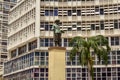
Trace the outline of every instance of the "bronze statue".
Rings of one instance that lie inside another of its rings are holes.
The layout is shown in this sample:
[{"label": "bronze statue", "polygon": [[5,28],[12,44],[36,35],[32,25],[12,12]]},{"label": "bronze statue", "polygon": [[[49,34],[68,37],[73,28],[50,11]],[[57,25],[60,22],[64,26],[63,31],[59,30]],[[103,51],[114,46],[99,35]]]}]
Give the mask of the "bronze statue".
[{"label": "bronze statue", "polygon": [[64,32],[63,30],[60,30],[60,24],[61,24],[60,20],[55,20],[55,23],[53,24],[52,29],[54,33],[54,38],[55,46],[61,46],[61,33],[65,33]]}]

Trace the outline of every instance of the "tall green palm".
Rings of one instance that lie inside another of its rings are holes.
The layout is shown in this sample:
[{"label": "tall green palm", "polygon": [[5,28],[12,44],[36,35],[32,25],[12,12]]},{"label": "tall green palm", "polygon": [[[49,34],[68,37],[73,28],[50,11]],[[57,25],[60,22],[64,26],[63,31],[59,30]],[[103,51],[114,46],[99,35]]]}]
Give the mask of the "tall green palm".
[{"label": "tall green palm", "polygon": [[[75,37],[71,39],[70,43],[69,41],[70,46],[72,46],[72,50],[70,52],[70,59],[73,60],[73,59],[77,54],[79,57],[79,61],[82,66],[87,66],[88,70],[88,76],[89,80],[93,80],[93,63],[94,57],[92,57],[96,55],[98,57],[99,61],[102,60],[103,60],[104,64],[107,65],[108,63],[108,53],[109,53],[111,49],[108,44],[108,41],[104,36],[100,35],[96,35],[98,36],[88,37],[90,38],[85,38],[78,36]],[[91,51],[95,53],[93,54],[91,54]]]}]

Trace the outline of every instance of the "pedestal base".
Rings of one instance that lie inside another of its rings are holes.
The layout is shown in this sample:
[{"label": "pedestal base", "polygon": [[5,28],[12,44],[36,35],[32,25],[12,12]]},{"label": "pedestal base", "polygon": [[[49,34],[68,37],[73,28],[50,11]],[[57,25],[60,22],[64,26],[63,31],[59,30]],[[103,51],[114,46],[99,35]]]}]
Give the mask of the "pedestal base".
[{"label": "pedestal base", "polygon": [[49,60],[48,67],[49,73],[48,71],[49,75],[48,80],[65,80],[65,66],[66,66],[65,62],[65,58],[66,48],[62,47],[52,47],[48,49],[49,51]]}]

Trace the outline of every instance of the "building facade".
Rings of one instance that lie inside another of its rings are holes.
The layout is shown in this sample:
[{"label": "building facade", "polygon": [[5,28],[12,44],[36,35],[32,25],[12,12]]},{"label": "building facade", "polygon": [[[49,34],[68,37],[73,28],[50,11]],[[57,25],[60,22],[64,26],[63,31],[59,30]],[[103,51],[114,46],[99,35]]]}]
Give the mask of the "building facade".
[{"label": "building facade", "polygon": [[7,61],[4,65],[4,79],[7,80],[48,80],[48,63],[48,56],[49,58],[48,48],[54,46],[53,41],[53,33],[51,29],[52,25],[56,19],[58,19],[62,22],[61,29],[65,30],[65,32],[62,36],[62,47],[66,47],[67,51],[66,52],[66,80],[89,80],[87,74],[88,72],[86,67],[81,67],[79,63],[78,56],[76,56],[72,62],[69,59],[69,50],[71,49],[68,43],[71,38],[75,36],[82,36],[86,37],[98,35],[100,34],[105,36],[107,38],[112,49],[108,56],[109,60],[108,63],[109,63],[107,67],[103,65],[103,61],[99,62],[97,58],[98,57],[95,57],[94,64],[94,80],[120,80],[120,32],[120,1],[118,0],[21,0],[15,7],[10,10],[9,21],[8,41],[9,61]]},{"label": "building facade", "polygon": [[8,25],[8,16],[10,8],[11,8],[15,5],[16,1],[17,0],[0,0],[0,74],[1,74],[3,70],[2,66],[3,68],[3,62],[7,60],[7,39]]}]

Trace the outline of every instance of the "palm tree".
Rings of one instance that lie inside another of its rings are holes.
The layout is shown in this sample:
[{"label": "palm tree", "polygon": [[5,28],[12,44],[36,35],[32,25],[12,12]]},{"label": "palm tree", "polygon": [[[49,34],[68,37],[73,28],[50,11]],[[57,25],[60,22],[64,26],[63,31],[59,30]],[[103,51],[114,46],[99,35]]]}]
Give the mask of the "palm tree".
[{"label": "palm tree", "polygon": [[[77,54],[79,57],[79,61],[82,67],[83,66],[87,66],[88,70],[88,76],[89,80],[93,80],[93,75],[94,77],[93,72],[93,63],[94,57],[92,57],[96,55],[100,62],[102,59],[105,65],[109,64],[108,63],[108,53],[109,53],[111,49],[108,44],[108,41],[104,36],[100,35],[96,35],[98,36],[88,37],[90,38],[85,38],[78,36],[75,37],[71,39],[70,43],[69,41],[70,46],[72,46],[72,48],[70,52],[70,59],[73,60],[73,59]],[[95,53],[93,55],[91,52],[91,51]]]}]

